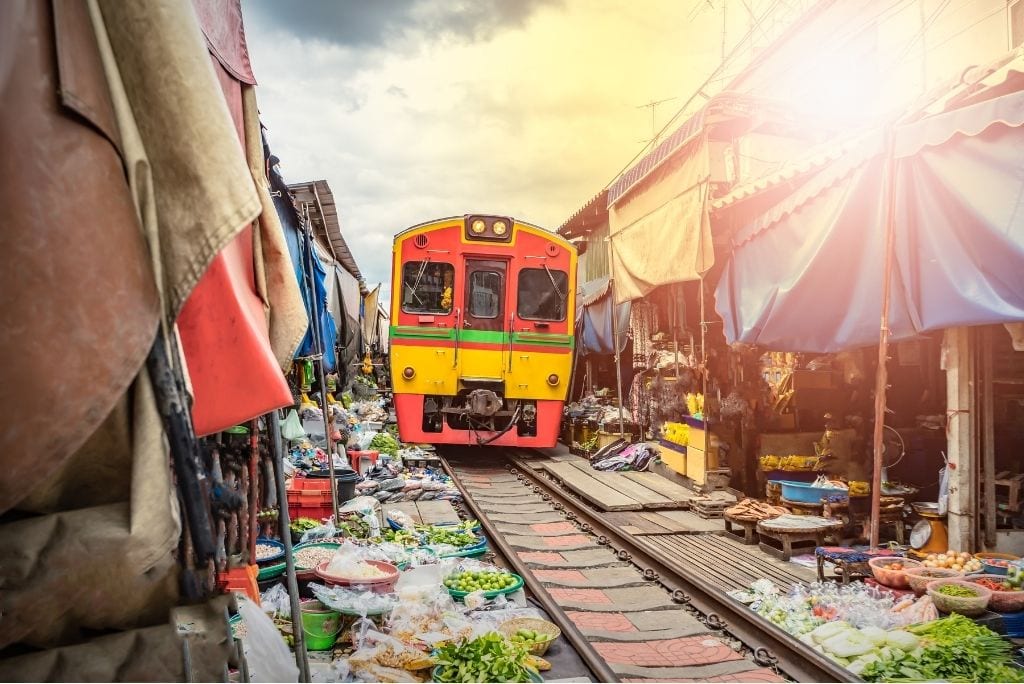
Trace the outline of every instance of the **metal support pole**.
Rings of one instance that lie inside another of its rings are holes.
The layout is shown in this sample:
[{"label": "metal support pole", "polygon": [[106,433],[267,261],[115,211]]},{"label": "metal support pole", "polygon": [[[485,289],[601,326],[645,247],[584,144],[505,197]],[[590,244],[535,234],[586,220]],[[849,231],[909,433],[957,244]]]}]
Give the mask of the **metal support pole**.
[{"label": "metal support pole", "polygon": [[[310,683],[308,659],[305,643],[304,631],[301,627],[301,610],[290,529],[290,520],[287,503],[287,492],[283,468],[284,451],[278,412],[276,410],[267,415],[268,431],[273,469],[280,505],[279,519],[281,539],[284,546],[286,563],[286,581],[289,597],[292,619],[296,661],[300,674],[300,681]],[[299,628],[295,629],[296,624]]]},{"label": "metal support pole", "polygon": [[337,488],[337,483],[334,465],[333,416],[326,398],[326,387],[323,363],[324,354],[322,337],[320,304],[316,291],[314,274],[315,244],[312,233],[312,227],[307,211],[304,216],[304,231],[307,248],[307,281],[312,313],[310,324],[313,336],[313,348],[318,361],[317,368],[320,387],[320,402],[325,428],[325,444],[327,448],[329,478],[330,482],[333,518],[337,523],[339,506]]},{"label": "metal support pole", "polygon": [[879,542],[881,479],[881,473],[883,466],[883,453],[884,425],[886,409],[887,371],[889,331],[888,326],[891,293],[890,288],[893,270],[894,229],[895,213],[895,161],[893,155],[892,134],[890,130],[887,136],[885,245],[881,315],[878,360],[876,379],[873,436],[873,464],[871,494],[871,508],[869,545],[873,548],[877,547]]},{"label": "metal support pole", "polygon": [[616,386],[619,422],[619,438],[624,440],[624,418],[622,388],[622,379],[620,357],[620,348],[617,315],[617,303],[615,297],[614,259],[611,248],[611,238],[608,239],[609,273],[609,295],[611,299],[611,310],[612,330],[616,376]]}]

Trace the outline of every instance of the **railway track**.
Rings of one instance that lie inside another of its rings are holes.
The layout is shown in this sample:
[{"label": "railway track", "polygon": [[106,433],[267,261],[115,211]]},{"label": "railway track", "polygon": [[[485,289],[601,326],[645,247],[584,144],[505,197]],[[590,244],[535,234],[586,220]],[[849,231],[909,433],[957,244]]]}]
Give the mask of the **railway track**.
[{"label": "railway track", "polygon": [[669,557],[639,543],[584,503],[528,466],[530,450],[498,449],[481,465],[480,450],[451,448],[441,450],[444,466],[462,491],[469,514],[479,519],[493,545],[525,579],[527,587],[560,627],[598,681],[809,681],[858,681],[853,675],[742,606],[702,577],[681,571]]}]

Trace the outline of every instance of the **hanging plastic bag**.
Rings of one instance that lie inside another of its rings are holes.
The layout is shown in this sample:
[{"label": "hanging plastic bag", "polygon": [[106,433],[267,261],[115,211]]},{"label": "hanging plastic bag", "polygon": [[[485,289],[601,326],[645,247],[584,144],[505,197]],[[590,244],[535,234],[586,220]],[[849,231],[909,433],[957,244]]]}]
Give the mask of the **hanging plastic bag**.
[{"label": "hanging plastic bag", "polygon": [[285,419],[281,425],[281,433],[283,438],[290,441],[300,441],[306,438],[306,434],[301,421],[296,411],[292,408],[288,413]]},{"label": "hanging plastic bag", "polygon": [[246,634],[242,640],[244,656],[247,662],[251,682],[298,682],[299,672],[291,652],[270,617],[257,605],[243,596],[238,597],[239,612],[246,626]]},{"label": "hanging plastic bag", "polygon": [[938,511],[938,515],[946,515],[948,508],[948,503],[949,495],[948,491],[949,485],[949,467],[948,460],[943,452],[943,457],[945,465],[940,471],[939,490],[937,499]]}]

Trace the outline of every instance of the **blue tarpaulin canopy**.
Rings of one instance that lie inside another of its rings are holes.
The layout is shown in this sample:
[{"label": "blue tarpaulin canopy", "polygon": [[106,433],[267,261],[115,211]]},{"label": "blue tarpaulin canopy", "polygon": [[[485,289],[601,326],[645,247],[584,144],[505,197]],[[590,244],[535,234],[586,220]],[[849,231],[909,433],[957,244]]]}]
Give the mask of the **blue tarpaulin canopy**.
[{"label": "blue tarpaulin canopy", "polygon": [[[612,323],[611,315],[612,301],[608,277],[603,277],[588,282],[580,286],[577,301],[577,321],[578,353],[582,356],[593,354],[614,354]],[[628,337],[630,314],[630,302],[625,302],[616,307],[618,318],[616,322],[619,335],[619,352],[624,349]]]},{"label": "blue tarpaulin canopy", "polygon": [[[945,327],[1024,321],[1024,66],[1019,55],[976,84],[958,90],[912,122],[893,126],[891,151],[887,150],[882,133],[866,135],[854,150],[828,163],[790,194],[746,223],[733,239],[732,251],[716,291],[716,307],[724,321],[727,340],[787,351],[829,352],[879,343],[886,236],[888,181],[892,178],[894,251],[888,326],[894,340]],[[892,176],[887,175],[887,151],[892,155]]]}]

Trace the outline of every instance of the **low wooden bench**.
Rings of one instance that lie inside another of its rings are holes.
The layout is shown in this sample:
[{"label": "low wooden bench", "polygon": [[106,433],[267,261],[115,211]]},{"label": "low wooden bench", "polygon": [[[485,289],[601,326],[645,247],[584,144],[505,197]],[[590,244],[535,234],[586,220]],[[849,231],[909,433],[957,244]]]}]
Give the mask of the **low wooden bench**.
[{"label": "low wooden bench", "polygon": [[819,546],[824,545],[825,537],[842,526],[839,522],[813,516],[782,516],[774,519],[759,522],[756,527],[760,540],[761,551],[787,562],[792,557],[794,550],[798,552],[812,551]]},{"label": "low wooden bench", "polygon": [[758,521],[740,519],[733,517],[726,513],[723,517],[726,535],[747,545],[753,545],[758,543],[757,525]]}]

